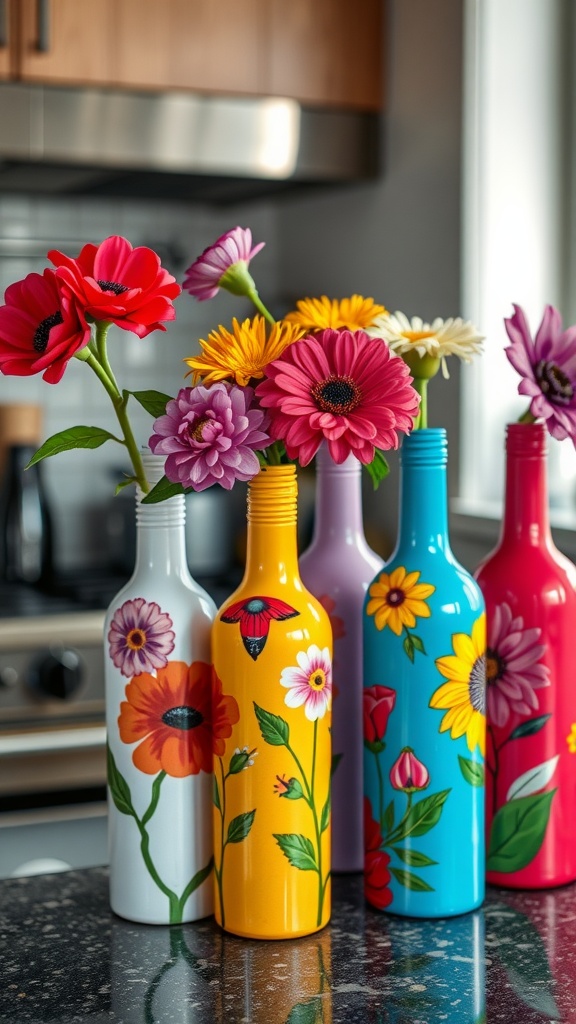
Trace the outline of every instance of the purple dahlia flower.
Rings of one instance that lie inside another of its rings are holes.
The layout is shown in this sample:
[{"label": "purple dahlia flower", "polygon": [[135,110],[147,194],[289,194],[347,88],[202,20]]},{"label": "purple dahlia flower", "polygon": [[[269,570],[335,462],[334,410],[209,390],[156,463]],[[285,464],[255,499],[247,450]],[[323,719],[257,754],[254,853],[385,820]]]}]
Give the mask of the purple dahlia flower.
[{"label": "purple dahlia flower", "polygon": [[169,657],[174,648],[175,633],[172,628],[173,624],[171,617],[162,611],[156,602],[147,602],[141,597],[126,601],[114,614],[108,634],[109,651],[114,664],[124,676],[131,678],[145,672],[150,672],[166,665]]},{"label": "purple dahlia flower", "polygon": [[534,419],[543,419],[550,434],[560,441],[569,436],[576,445],[576,326],[569,327],[563,332],[561,315],[552,305],[547,305],[539,328],[534,339],[532,339],[526,317],[521,307],[514,305],[514,315],[504,321],[507,333],[511,343],[505,350],[507,357],[522,378],[517,392],[530,398],[530,412]]},{"label": "purple dahlia flower", "polygon": [[237,480],[246,481],[255,476],[259,470],[259,463],[254,451],[266,448],[272,442],[269,436],[262,428],[265,423],[265,413],[257,407],[251,408],[254,395],[253,389],[221,382],[208,388],[201,385],[181,389],[176,398],[166,405],[166,414],[155,421],[154,432],[148,443],[153,453],[166,455],[165,474],[172,483],[180,483],[185,488],[201,491],[216,483],[229,490]]}]

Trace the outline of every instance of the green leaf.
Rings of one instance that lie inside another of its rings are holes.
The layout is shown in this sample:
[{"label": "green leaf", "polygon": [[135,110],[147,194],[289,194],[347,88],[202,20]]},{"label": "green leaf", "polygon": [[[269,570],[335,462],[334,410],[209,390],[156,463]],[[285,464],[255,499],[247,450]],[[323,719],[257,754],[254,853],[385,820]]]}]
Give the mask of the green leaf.
[{"label": "green leaf", "polygon": [[415,837],[424,835],[438,823],[441,815],[443,806],[451,790],[449,789],[425,797],[412,805],[410,811],[397,827],[393,835],[387,838],[387,844],[391,845],[411,836]]},{"label": "green leaf", "polygon": [[394,850],[403,862],[412,867],[424,867],[434,865],[438,863],[430,858],[426,855],[409,848],[397,847],[393,847]]},{"label": "green leaf", "polygon": [[126,815],[136,817],[132,802],[130,789],[128,784],[116,766],[115,759],[109,746],[107,746],[107,772],[108,784],[113,801],[118,811]]},{"label": "green leaf", "polygon": [[331,777],[333,776],[341,761],[343,757],[343,753],[337,753],[332,755],[331,766]]},{"label": "green leaf", "polygon": [[509,740],[513,740],[533,735],[542,729],[551,717],[551,712],[528,720],[517,726],[510,735]]},{"label": "green leaf", "polygon": [[313,845],[308,838],[300,834],[273,834],[280,848],[289,861],[291,865],[301,870],[311,870],[318,871]]},{"label": "green leaf", "polygon": [[393,831],[394,826],[395,814],[394,803],[392,799],[387,806],[384,812],[381,823],[381,828],[385,835]]},{"label": "green leaf", "polygon": [[289,1014],[285,1024],[317,1024],[322,1018],[320,1015],[322,1011],[321,1002],[321,996],[317,996],[305,1002],[295,1004]]},{"label": "green leaf", "polygon": [[420,637],[412,633],[410,634],[412,642],[414,648],[419,651],[426,656],[426,652],[424,644]]},{"label": "green leaf", "polygon": [[389,869],[399,883],[408,889],[418,892],[431,892],[436,891],[429,884],[412,873],[403,869],[396,868],[391,866]]},{"label": "green leaf", "polygon": [[282,718],[264,710],[254,702],[254,708],[262,736],[265,742],[271,745],[278,746],[286,746],[289,742],[289,727],[287,722]]},{"label": "green leaf", "polygon": [[83,426],[76,426],[53,435],[45,441],[28,462],[26,469],[50,456],[72,449],[94,449],[99,447],[109,440],[121,443],[118,438],[106,430],[99,427]]},{"label": "green leaf", "polygon": [[379,449],[375,449],[373,461],[365,466],[372,480],[374,489],[377,490],[380,483],[386,478],[389,473],[389,466],[383,454]]},{"label": "green leaf", "polygon": [[132,476],[119,482],[116,486],[114,492],[115,496],[121,492],[125,488],[137,482],[136,477]]},{"label": "green leaf", "polygon": [[238,843],[242,841],[248,836],[254,821],[256,810],[242,813],[234,818],[229,823],[226,843]]},{"label": "green leaf", "polygon": [[412,662],[414,662],[414,657],[415,649],[413,641],[412,635],[408,633],[404,639],[403,644],[404,651]]},{"label": "green leaf", "polygon": [[489,871],[510,872],[517,871],[523,868],[533,860],[542,845],[549,819],[552,799],[556,793],[555,789],[548,792],[514,799],[506,803],[497,811],[492,823],[486,866]]},{"label": "green leaf", "polygon": [[320,829],[321,834],[326,830],[328,826],[330,821],[331,803],[331,795],[329,791],[328,797],[324,805],[321,816]]},{"label": "green leaf", "polygon": [[213,778],[213,803],[216,808],[221,812],[221,806],[219,792],[218,784],[215,775]]},{"label": "green leaf", "polygon": [[464,778],[470,785],[477,787],[482,787],[485,782],[485,777],[484,766],[477,762],[470,760],[458,755],[458,759],[461,771]]},{"label": "green leaf", "polygon": [[143,498],[142,503],[150,504],[159,502],[168,499],[177,495],[189,493],[190,489],[185,489],[181,483],[174,483],[168,480],[167,476],[163,476]]},{"label": "green leaf", "polygon": [[162,393],[154,390],[147,390],[145,391],[123,391],[124,395],[128,394],[133,396],[145,410],[155,418],[165,415],[167,403],[172,400],[171,396]]}]

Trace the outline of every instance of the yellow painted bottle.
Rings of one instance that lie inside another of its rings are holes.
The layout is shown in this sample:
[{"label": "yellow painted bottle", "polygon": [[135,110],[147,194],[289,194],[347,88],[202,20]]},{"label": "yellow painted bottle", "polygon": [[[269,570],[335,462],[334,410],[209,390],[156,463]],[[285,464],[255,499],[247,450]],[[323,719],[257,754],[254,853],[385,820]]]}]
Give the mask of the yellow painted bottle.
[{"label": "yellow painted bottle", "polygon": [[216,748],[214,766],[215,912],[217,922],[228,932],[252,938],[279,939],[312,934],[326,925],[330,916],[330,816],[332,657],[332,634],[328,616],[318,601],[304,587],[299,576],[296,531],[297,479],[294,465],[266,467],[248,485],[248,533],[245,575],[238,589],[220,609],[212,626],[212,655],[216,677],[238,705],[238,719],[229,738]]}]

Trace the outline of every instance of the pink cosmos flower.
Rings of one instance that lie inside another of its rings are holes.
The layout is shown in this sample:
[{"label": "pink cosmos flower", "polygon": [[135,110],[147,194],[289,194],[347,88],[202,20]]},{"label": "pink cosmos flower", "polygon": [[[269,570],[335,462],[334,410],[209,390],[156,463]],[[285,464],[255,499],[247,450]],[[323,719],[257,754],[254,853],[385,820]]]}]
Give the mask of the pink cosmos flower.
[{"label": "pink cosmos flower", "polygon": [[530,396],[530,413],[536,419],[543,419],[551,435],[560,440],[570,436],[576,446],[576,326],[569,327],[563,332],[561,315],[552,305],[547,305],[536,337],[532,339],[525,315],[521,307],[514,305],[514,315],[504,321],[507,333],[511,343],[505,350],[507,357],[522,378],[518,388],[519,394]]},{"label": "pink cosmos flower", "polygon": [[56,250],[48,251],[48,257],[57,268],[57,275],[75,295],[85,314],[98,321],[108,321],[143,338],[154,330],[165,330],[161,322],[174,320],[175,314],[172,300],[180,294],[181,289],[174,277],[161,267],[159,257],[152,249],[145,247],[133,248],[129,241],[120,236],[110,236],[99,245],[85,244],[76,260]]},{"label": "pink cosmos flower", "polygon": [[327,329],[313,336],[309,335],[292,343],[279,358],[271,362],[266,369],[267,379],[258,385],[256,393],[260,403],[270,411],[270,434],[276,440],[284,441],[289,458],[297,459],[303,467],[312,460],[322,441],[326,439],[330,455],[337,464],[342,464],[351,452],[365,465],[373,461],[376,449],[398,448],[398,431],[410,432],[419,404],[419,396],[411,385],[412,379],[404,360],[392,356],[386,344],[379,339],[371,339],[364,331],[355,331]]},{"label": "pink cosmos flower", "polygon": [[289,690],[284,699],[287,706],[293,708],[304,706],[305,715],[311,721],[322,718],[331,705],[332,687],[332,673],[330,656],[328,648],[321,649],[313,643],[306,651],[299,651],[296,656],[297,666],[282,669],[280,684]]},{"label": "pink cosmos flower", "polygon": [[73,297],[68,289],[60,287],[54,271],[46,269],[43,274],[31,273],[24,279],[9,286],[5,293],[5,305],[0,307],[0,370],[3,374],[21,376],[42,373],[45,381],[54,384],[60,380],[70,359],[90,341],[90,329],[81,310],[77,308]]},{"label": "pink cosmos flower", "polygon": [[541,630],[537,628],[524,628],[523,618],[519,616],[514,617],[510,607],[506,602],[496,606],[488,623],[488,644],[486,654],[487,680],[487,715],[489,722],[499,727],[505,726],[511,714],[529,715],[538,705],[538,698],[535,691],[550,684],[549,668],[539,661],[545,651],[545,645],[540,643]]},{"label": "pink cosmos flower", "polygon": [[430,781],[430,776],[427,768],[415,755],[412,747],[404,747],[392,767],[389,774],[391,783],[394,788],[409,793],[421,790],[427,787]]},{"label": "pink cosmos flower", "polygon": [[254,451],[266,448],[271,439],[263,429],[266,414],[260,409],[251,407],[254,390],[220,382],[208,388],[200,385],[193,388],[184,388],[166,405],[166,414],[154,421],[154,432],[149,441],[150,448],[156,454],[166,455],[165,474],[169,480],[196,491],[201,491],[216,483],[229,490],[236,480],[248,481],[259,472],[259,463]]},{"label": "pink cosmos flower", "polygon": [[252,237],[250,229],[237,226],[224,234],[214,243],[205,249],[201,256],[196,259],[187,270],[183,285],[185,290],[201,301],[213,298],[222,286],[222,279],[226,274],[232,279],[227,282],[227,289],[236,294],[246,294],[245,287],[235,290],[231,268],[236,268],[242,282],[253,283],[247,272],[250,261],[264,246],[263,242],[252,247]]},{"label": "pink cosmos flower", "polygon": [[169,657],[174,648],[175,633],[172,628],[173,624],[171,617],[162,611],[156,602],[147,602],[141,597],[126,601],[114,614],[108,634],[109,651],[113,662],[123,675],[130,678],[145,672],[149,673],[166,665]]}]

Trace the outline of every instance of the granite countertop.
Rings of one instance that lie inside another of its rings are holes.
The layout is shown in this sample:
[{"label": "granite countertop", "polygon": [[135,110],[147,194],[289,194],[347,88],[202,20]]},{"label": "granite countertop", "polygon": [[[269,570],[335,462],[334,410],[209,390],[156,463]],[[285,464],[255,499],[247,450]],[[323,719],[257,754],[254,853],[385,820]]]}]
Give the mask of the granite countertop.
[{"label": "granite countertop", "polygon": [[447,1021],[451,1024],[532,1024],[551,1021],[576,1022],[576,885],[531,893],[490,889],[483,909],[464,916],[441,920],[405,919],[379,913],[364,905],[361,875],[335,877],[332,922],[321,932],[309,938],[279,942],[248,941],[223,934],[211,919],[174,928],[136,925],[113,916],[108,905],[108,876],[105,868],[0,881],[0,1021],[12,1024],[23,1022],[153,1024],[413,1024]]}]

